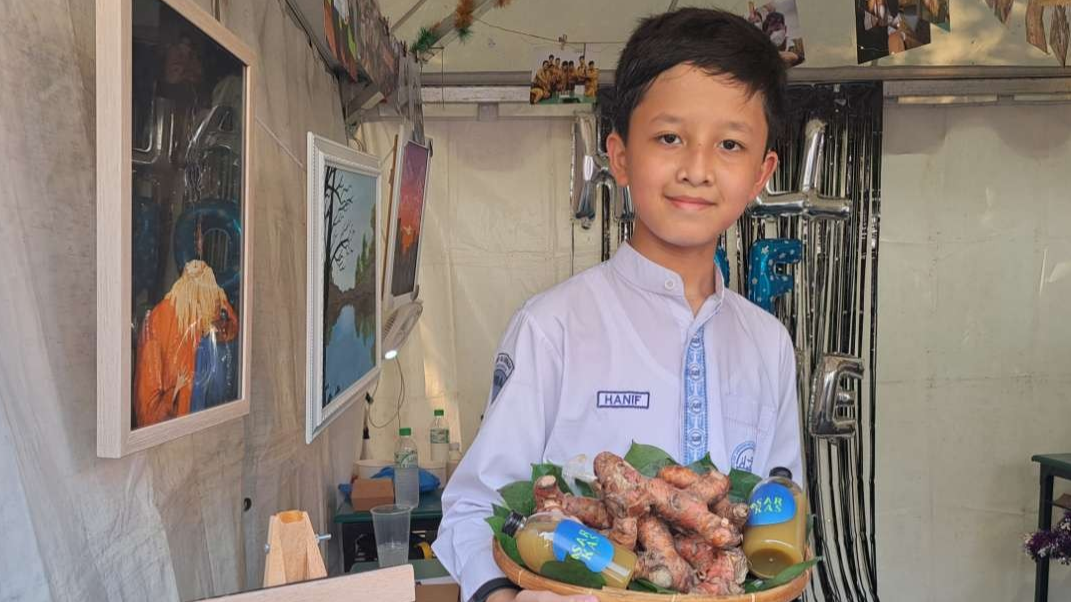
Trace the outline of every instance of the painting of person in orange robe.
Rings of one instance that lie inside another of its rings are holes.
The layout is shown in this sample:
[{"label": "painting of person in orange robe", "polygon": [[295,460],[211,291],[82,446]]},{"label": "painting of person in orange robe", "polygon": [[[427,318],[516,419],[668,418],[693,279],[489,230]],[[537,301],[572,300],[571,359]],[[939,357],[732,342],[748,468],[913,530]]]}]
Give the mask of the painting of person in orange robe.
[{"label": "painting of person in orange robe", "polygon": [[223,403],[235,374],[233,356],[227,350],[228,344],[236,339],[239,327],[238,317],[222,288],[218,286],[212,267],[200,260],[190,260],[184,267],[182,274],[165,297],[147,314],[139,337],[134,378],[133,427],[142,428]]}]

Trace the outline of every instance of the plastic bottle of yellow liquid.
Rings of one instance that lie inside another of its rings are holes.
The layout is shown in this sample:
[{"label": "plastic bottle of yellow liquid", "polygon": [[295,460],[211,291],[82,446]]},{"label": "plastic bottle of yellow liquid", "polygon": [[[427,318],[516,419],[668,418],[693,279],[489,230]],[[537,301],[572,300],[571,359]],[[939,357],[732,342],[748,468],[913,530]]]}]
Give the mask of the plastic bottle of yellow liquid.
[{"label": "plastic bottle of yellow liquid", "polygon": [[601,574],[605,578],[607,587],[626,588],[633,575],[637,559],[633,552],[618,546],[596,531],[559,513],[546,512],[535,514],[527,518],[517,513],[511,513],[502,529],[505,534],[515,537],[520,555],[529,569],[538,574],[544,563],[553,560],[564,561],[567,556],[579,560],[592,572]]},{"label": "plastic bottle of yellow liquid", "polygon": [[748,559],[751,572],[762,578],[772,578],[783,570],[804,560],[806,545],[806,522],[809,515],[807,500],[803,492],[791,479],[791,472],[786,468],[778,467],[771,470],[769,478],[759,482],[753,490],[749,499],[750,516],[745,529],[743,541],[743,550]]}]

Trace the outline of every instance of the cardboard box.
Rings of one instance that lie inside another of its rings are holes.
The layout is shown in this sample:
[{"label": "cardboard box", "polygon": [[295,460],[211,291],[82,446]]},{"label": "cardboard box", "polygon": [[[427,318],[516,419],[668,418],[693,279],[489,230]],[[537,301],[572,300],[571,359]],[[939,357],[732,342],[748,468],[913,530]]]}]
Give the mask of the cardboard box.
[{"label": "cardboard box", "polygon": [[376,506],[393,503],[394,499],[393,484],[391,478],[365,479],[357,478],[352,481],[351,501],[354,511],[367,511]]},{"label": "cardboard box", "polygon": [[460,587],[456,584],[446,584],[424,585],[418,584],[416,587],[416,602],[459,602],[460,596]]}]

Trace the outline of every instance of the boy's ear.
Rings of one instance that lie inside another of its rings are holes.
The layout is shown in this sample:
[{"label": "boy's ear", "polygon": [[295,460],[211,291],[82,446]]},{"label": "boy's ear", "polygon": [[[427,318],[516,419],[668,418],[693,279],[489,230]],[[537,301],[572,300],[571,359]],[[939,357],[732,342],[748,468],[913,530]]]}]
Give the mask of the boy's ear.
[{"label": "boy's ear", "polygon": [[625,186],[629,184],[627,170],[627,160],[625,150],[625,142],[617,131],[613,131],[608,137],[606,143],[611,172],[619,186]]},{"label": "boy's ear", "polygon": [[759,172],[759,176],[752,191],[750,198],[754,199],[760,194],[776,169],[779,161],[778,154],[774,151],[770,149],[765,156]]}]

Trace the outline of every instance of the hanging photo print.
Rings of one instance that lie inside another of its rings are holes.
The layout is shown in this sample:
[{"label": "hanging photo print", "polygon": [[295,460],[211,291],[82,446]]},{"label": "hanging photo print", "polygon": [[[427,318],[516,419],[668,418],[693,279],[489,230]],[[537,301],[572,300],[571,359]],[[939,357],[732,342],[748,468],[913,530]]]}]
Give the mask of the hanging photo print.
[{"label": "hanging photo print", "polygon": [[1049,51],[1044,26],[1044,7],[1039,0],[1029,0],[1026,13],[1027,42],[1044,52],[1049,55]]},{"label": "hanging photo print", "polygon": [[922,0],[922,19],[932,25],[939,27],[948,33],[951,29],[950,27],[949,6],[949,0]]},{"label": "hanging photo print", "polygon": [[310,443],[328,424],[375,383],[380,372],[381,311],[379,219],[380,172],[378,159],[308,133],[308,277],[307,308],[308,346],[306,416],[306,442]]},{"label": "hanging photo print", "polygon": [[995,0],[993,4],[994,15],[1006,26],[1007,26],[1010,16],[1014,0]]},{"label": "hanging photo print", "polygon": [[1053,8],[1053,14],[1050,26],[1051,28],[1051,46],[1062,67],[1066,67],[1067,63],[1067,55],[1070,29],[1065,6],[1057,6]]},{"label": "hanging photo print", "polygon": [[755,2],[749,2],[747,19],[761,29],[770,39],[778,49],[781,56],[787,67],[792,67],[803,63],[805,59],[804,48],[804,38],[798,15],[796,0],[774,0],[756,8]]},{"label": "hanging photo print", "polygon": [[324,10],[324,27],[328,45],[334,57],[344,68],[351,79],[358,82],[357,46],[354,36],[352,0],[323,0]]},{"label": "hanging photo print", "polygon": [[922,4],[925,0],[856,0],[857,59],[860,64],[916,48],[930,43],[930,23],[922,18]]},{"label": "hanging photo print", "polygon": [[188,0],[135,0],[97,2],[98,109],[98,453],[105,457],[119,457],[248,413],[249,317],[249,133],[253,52],[208,14]]},{"label": "hanging photo print", "polygon": [[537,47],[533,52],[533,61],[530,98],[530,104],[594,103],[597,95],[599,71],[596,61],[586,55],[582,47],[578,48],[566,45],[561,46]]}]

